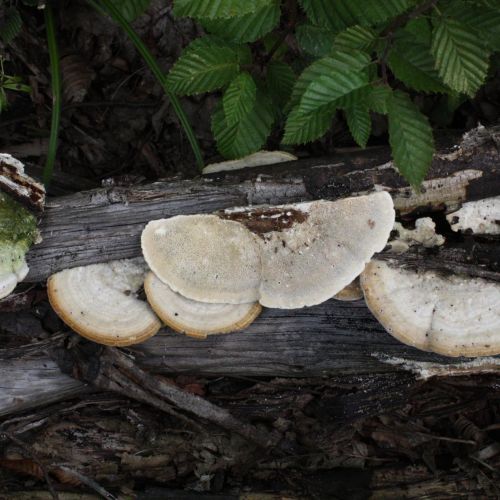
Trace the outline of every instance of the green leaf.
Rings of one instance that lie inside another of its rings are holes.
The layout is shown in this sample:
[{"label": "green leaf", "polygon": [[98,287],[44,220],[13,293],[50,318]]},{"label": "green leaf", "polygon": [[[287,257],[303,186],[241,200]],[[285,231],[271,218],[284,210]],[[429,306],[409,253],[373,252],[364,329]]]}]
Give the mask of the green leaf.
[{"label": "green leaf", "polygon": [[371,120],[369,112],[365,107],[358,105],[346,109],[345,112],[348,125],[351,134],[356,142],[361,148],[365,148],[371,132]]},{"label": "green leaf", "polygon": [[112,0],[112,2],[115,6],[125,18],[127,21],[132,22],[144,12],[148,7],[150,3],[150,0]]},{"label": "green leaf", "polygon": [[374,85],[369,88],[369,91],[367,97],[367,105],[368,109],[377,113],[382,114],[388,114],[388,102],[392,95],[392,90],[389,86],[385,85]]},{"label": "green leaf", "polygon": [[323,26],[331,29],[335,31],[339,31],[351,26],[358,24],[366,26],[377,24],[394,17],[400,14],[406,10],[413,4],[412,0],[320,0],[299,0],[300,4],[313,24]]},{"label": "green leaf", "polygon": [[389,139],[395,164],[407,181],[414,187],[418,187],[425,177],[432,160],[434,149],[432,130],[427,119],[419,110],[406,93],[396,90],[388,101],[388,117]]},{"label": "green leaf", "polygon": [[395,41],[389,53],[387,62],[395,77],[401,81],[408,87],[418,91],[427,92],[440,92],[445,93],[449,90],[442,82],[437,71],[434,69],[434,61],[429,50],[425,45],[415,42],[409,42],[404,39]]},{"label": "green leaf", "polygon": [[412,41],[420,43],[430,47],[431,42],[432,32],[429,20],[423,17],[418,17],[420,18],[413,19],[406,24],[404,28],[400,31],[400,35],[402,34],[406,41]]},{"label": "green leaf", "polygon": [[253,79],[249,73],[243,72],[236,76],[230,84],[223,96],[223,107],[225,115],[226,123],[230,126],[236,123],[251,111],[255,103],[257,88]]},{"label": "green leaf", "polygon": [[5,11],[3,20],[0,25],[0,37],[6,45],[10,44],[19,33],[22,27],[22,20],[19,11],[14,7],[10,7]]},{"label": "green leaf", "polygon": [[229,83],[238,73],[241,55],[235,47],[225,42],[209,37],[203,37],[195,40],[187,46],[169,73],[166,82],[172,92],[182,95],[189,95],[216,90]]},{"label": "green leaf", "polygon": [[491,50],[500,50],[500,4],[497,3],[496,10],[485,5],[478,6],[461,0],[455,0],[448,3],[443,12],[444,16],[449,16],[474,30],[476,33]]},{"label": "green leaf", "polygon": [[238,17],[227,19],[201,19],[200,21],[203,27],[208,31],[222,38],[230,40],[239,43],[256,41],[275,28],[279,21],[281,12],[279,0],[273,0],[270,4],[264,6],[255,12]]},{"label": "green leaf", "polygon": [[238,17],[253,13],[262,8],[270,4],[273,0],[181,0],[174,0],[174,14],[178,16],[188,16],[200,19],[204,18],[209,19]]},{"label": "green leaf", "polygon": [[332,56],[323,58],[313,63],[319,75],[310,82],[305,89],[300,100],[299,107],[302,113],[310,112],[322,106],[330,103],[348,93],[368,83],[368,77],[366,71],[362,71],[368,66],[370,60],[368,55],[358,51],[344,52],[338,51]]},{"label": "green leaf", "polygon": [[267,87],[271,96],[278,104],[282,106],[289,100],[296,80],[296,76],[291,67],[287,63],[280,61],[271,61],[267,68],[267,73],[266,77]]},{"label": "green leaf", "polygon": [[458,92],[463,92],[471,96],[475,94],[486,78],[488,67],[489,54],[481,40],[470,28],[452,19],[441,18],[433,31],[431,50],[435,60],[435,65],[444,83]]},{"label": "green leaf", "polygon": [[297,27],[295,34],[300,48],[306,53],[315,57],[323,57],[329,55],[332,51],[333,46],[336,34],[328,28],[306,24],[302,24]]},{"label": "green leaf", "polygon": [[377,34],[374,30],[361,26],[357,25],[348,28],[335,36],[335,47],[337,47],[345,50],[352,49],[358,49],[364,51],[369,51],[377,36]]},{"label": "green leaf", "polygon": [[268,98],[262,92],[258,92],[256,101],[252,110],[240,120],[236,123],[232,125],[228,125],[224,114],[223,106],[219,105],[215,110],[212,117],[212,131],[216,140],[218,150],[225,158],[230,159],[238,158],[252,153],[261,149],[265,143],[271,129],[274,119],[272,111],[272,104]]},{"label": "green leaf", "polygon": [[282,144],[304,144],[317,139],[324,135],[330,127],[335,113],[335,107],[331,105],[325,105],[311,112],[305,113],[301,112],[298,106],[292,109],[287,119],[285,126],[285,131]]}]

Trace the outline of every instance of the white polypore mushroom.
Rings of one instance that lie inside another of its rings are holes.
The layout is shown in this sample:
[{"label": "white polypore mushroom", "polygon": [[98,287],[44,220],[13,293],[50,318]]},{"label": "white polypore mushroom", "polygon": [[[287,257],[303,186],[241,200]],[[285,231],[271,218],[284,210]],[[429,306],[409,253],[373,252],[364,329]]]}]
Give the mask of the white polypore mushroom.
[{"label": "white polypore mushroom", "polygon": [[361,283],[367,304],[372,313],[390,334],[405,343],[426,351],[430,351],[449,356],[478,356],[500,354],[500,284],[482,279],[458,276],[442,276],[430,271],[422,272],[397,268],[383,261],[373,260],[367,266],[361,277]]},{"label": "white polypore mushroom", "polygon": [[141,259],[116,261],[66,269],[51,276],[48,281],[48,295],[51,306],[66,324],[82,336],[99,343],[108,345],[123,346],[142,342],[156,333],[162,325],[147,303],[138,299],[136,293],[143,284],[146,267]]},{"label": "white polypore mushroom", "polygon": [[149,266],[159,279],[186,298],[202,302],[239,304],[259,300],[263,306],[289,309],[314,305],[329,299],[359,275],[373,254],[383,249],[394,223],[394,211],[391,197],[386,191],[369,195],[335,201],[319,201],[272,207],[261,207],[226,210],[216,215],[179,216],[150,222],[142,232],[142,247],[144,256]]},{"label": "white polypore mushroom", "polygon": [[167,285],[160,280],[152,273],[148,273],[145,281],[144,287],[149,304],[164,323],[174,330],[192,337],[205,338],[209,335],[220,333],[228,333],[243,329],[250,325],[259,314],[262,306],[257,302],[238,304],[224,304],[200,302],[189,299],[174,291]]},{"label": "white polypore mushroom", "polygon": [[462,207],[457,211],[449,214],[446,217],[453,231],[464,231],[469,230],[476,234],[491,234],[496,235],[500,234],[500,196],[486,198],[481,200],[464,203]]},{"label": "white polypore mushroom", "polygon": [[149,266],[156,276],[173,290],[190,299],[202,302],[235,304],[252,302],[258,300],[258,292],[261,276],[260,251],[256,236],[251,233],[241,224],[228,220],[223,220],[215,215],[192,215],[190,216],[179,216],[149,222],[143,232],[141,239],[143,254]]},{"label": "white polypore mushroom", "polygon": [[374,253],[383,250],[393,226],[395,215],[392,200],[387,192],[380,192],[369,195],[349,198],[333,202],[323,200],[291,206],[280,207],[284,224],[291,218],[291,226],[264,234],[261,241],[262,267],[262,280],[260,288],[260,303],[267,307],[291,309],[318,304],[332,297],[355,279],[362,271]]},{"label": "white polypore mushroom", "polygon": [[249,167],[253,167],[274,164],[296,160],[298,160],[296,156],[290,153],[281,151],[260,151],[238,159],[209,164],[210,165],[205,166],[202,173],[205,174],[214,173],[222,171],[231,171]]}]

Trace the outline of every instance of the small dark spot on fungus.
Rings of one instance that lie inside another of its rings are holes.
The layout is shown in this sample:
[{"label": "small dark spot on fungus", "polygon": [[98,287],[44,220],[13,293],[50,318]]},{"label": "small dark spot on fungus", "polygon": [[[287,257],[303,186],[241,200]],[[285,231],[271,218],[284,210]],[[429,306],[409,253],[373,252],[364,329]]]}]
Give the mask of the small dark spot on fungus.
[{"label": "small dark spot on fungus", "polygon": [[373,229],[374,228],[376,224],[375,221],[374,221],[371,219],[368,220],[368,227],[369,225],[370,229]]}]

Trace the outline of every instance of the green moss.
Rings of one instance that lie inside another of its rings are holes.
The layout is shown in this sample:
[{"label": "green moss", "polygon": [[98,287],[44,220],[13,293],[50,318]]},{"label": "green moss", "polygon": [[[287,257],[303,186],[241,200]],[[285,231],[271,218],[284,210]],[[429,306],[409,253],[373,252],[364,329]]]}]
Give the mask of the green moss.
[{"label": "green moss", "polygon": [[25,262],[25,255],[30,246],[23,241],[15,243],[5,241],[0,243],[0,275],[7,274],[13,272],[15,273],[21,269]]},{"label": "green moss", "polygon": [[0,245],[3,243],[23,243],[28,248],[32,245],[36,238],[37,234],[36,219],[30,212],[17,202],[4,193],[0,193]]}]

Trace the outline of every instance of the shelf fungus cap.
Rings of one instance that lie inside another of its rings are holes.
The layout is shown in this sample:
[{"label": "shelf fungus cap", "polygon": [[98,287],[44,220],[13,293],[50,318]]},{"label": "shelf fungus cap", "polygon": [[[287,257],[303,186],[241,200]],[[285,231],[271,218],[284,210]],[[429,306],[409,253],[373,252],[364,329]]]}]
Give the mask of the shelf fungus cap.
[{"label": "shelf fungus cap", "polygon": [[379,192],[370,195],[348,198],[333,202],[324,200],[277,207],[262,216],[270,222],[270,230],[261,234],[262,281],[260,287],[260,303],[267,307],[289,309],[315,305],[328,300],[352,282],[361,272],[374,253],[383,250],[393,226],[395,215],[391,196],[385,192]]},{"label": "shelf fungus cap", "polygon": [[449,356],[466,356],[471,357],[500,354],[500,284],[482,279],[459,276],[442,276],[430,271],[422,272],[398,268],[385,261],[373,260],[367,266],[360,279],[367,305],[377,319],[388,332],[402,342],[426,351],[430,351]]},{"label": "shelf fungus cap", "polygon": [[216,172],[238,170],[244,168],[275,164],[280,163],[297,160],[296,156],[290,153],[282,151],[260,151],[239,159],[209,164],[203,170],[202,174],[218,173]]},{"label": "shelf fungus cap", "polygon": [[335,294],[333,298],[336,300],[348,302],[355,301],[359,300],[363,298],[363,292],[360,286],[359,278],[355,278],[351,283]]},{"label": "shelf fungus cap", "polygon": [[147,298],[150,305],[163,322],[175,331],[197,338],[205,338],[209,335],[223,333],[229,333],[243,329],[250,325],[261,312],[261,305],[257,302],[238,304],[208,303],[191,300],[174,291],[160,280],[152,273],[148,273],[144,285]]},{"label": "shelf fungus cap", "polygon": [[156,334],[162,325],[147,303],[138,299],[136,293],[143,284],[146,267],[141,259],[129,259],[72,268],[64,270],[51,276],[48,281],[48,295],[51,306],[66,324],[82,336],[98,343],[116,346],[124,346],[139,343]]},{"label": "shelf fungus cap", "polygon": [[215,215],[195,215],[185,216],[181,215],[166,219],[162,219],[149,222],[142,233],[141,241],[144,258],[155,275],[173,290],[190,299],[202,302],[235,304],[252,302],[258,300],[258,290],[261,278],[261,269],[259,247],[256,237],[241,224],[228,220],[224,220]]}]

